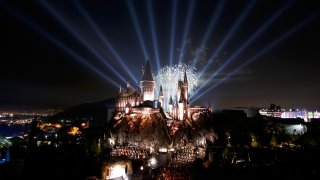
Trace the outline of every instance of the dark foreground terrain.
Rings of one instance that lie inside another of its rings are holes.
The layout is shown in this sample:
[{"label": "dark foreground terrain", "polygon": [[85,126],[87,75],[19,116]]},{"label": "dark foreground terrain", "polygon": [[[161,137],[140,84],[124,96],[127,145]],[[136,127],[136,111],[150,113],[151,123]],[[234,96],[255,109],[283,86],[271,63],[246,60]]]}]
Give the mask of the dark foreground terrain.
[{"label": "dark foreground terrain", "polygon": [[[252,157],[250,161],[238,159],[237,163],[229,163],[223,162],[218,159],[214,160],[206,169],[203,165],[204,160],[198,159],[192,164],[182,168],[178,175],[183,178],[191,177],[193,179],[276,179],[320,179],[320,148],[314,148],[312,149],[305,149],[293,152],[283,151],[281,156],[271,161],[262,161],[264,154],[260,154],[260,158]],[[0,165],[0,179],[10,179],[14,180],[25,179],[86,179],[93,176],[101,178],[101,163],[99,160],[93,161],[89,159],[85,151],[75,145],[71,145],[67,147],[55,148],[51,146],[45,146],[26,152],[24,156],[20,154],[21,156],[13,155],[10,161]],[[169,168],[167,167],[159,167],[154,176],[145,175],[143,179],[153,179],[160,174],[162,168]],[[24,153],[22,150],[15,153]]]}]

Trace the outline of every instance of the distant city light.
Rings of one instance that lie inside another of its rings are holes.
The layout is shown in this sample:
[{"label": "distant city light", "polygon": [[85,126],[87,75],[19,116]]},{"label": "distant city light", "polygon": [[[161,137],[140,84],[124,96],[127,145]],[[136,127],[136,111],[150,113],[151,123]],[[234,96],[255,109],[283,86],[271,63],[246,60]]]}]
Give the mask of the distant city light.
[{"label": "distant city light", "polygon": [[69,131],[68,132],[69,135],[77,135],[81,133],[82,132],[80,132],[78,127],[71,127]]}]

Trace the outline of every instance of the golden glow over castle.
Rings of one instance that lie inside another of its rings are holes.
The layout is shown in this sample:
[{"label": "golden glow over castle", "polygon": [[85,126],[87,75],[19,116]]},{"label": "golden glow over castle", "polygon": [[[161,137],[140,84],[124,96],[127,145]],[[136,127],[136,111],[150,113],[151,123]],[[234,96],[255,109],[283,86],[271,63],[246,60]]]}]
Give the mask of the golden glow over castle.
[{"label": "golden glow over castle", "polygon": [[[118,96],[116,100],[116,112],[119,113],[131,114],[132,113],[150,113],[163,112],[170,119],[174,119],[183,120],[186,118],[190,118],[194,113],[206,111],[211,111],[211,107],[200,107],[198,106],[194,107],[190,107],[188,96],[188,81],[187,76],[185,71],[183,80],[178,80],[177,84],[176,101],[174,102],[172,97],[170,96],[169,102],[165,102],[165,95],[162,88],[162,85],[160,85],[159,93],[156,100],[155,97],[155,83],[151,68],[150,62],[151,61],[147,60],[146,64],[143,68],[143,75],[140,84],[139,88],[132,90],[128,81],[126,90],[122,90],[121,87]],[[164,109],[164,107],[168,107],[168,109]]]}]

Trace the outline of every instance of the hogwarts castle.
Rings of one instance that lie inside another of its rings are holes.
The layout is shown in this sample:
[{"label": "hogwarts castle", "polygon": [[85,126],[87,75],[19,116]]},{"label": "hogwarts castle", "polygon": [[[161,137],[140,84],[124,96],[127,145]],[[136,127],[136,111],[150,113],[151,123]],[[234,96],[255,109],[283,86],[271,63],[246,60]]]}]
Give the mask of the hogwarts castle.
[{"label": "hogwarts castle", "polygon": [[177,87],[176,97],[169,96],[169,102],[165,102],[165,95],[161,84],[160,87],[157,100],[155,97],[155,83],[149,59],[143,67],[143,74],[142,78],[140,82],[140,86],[132,90],[129,81],[125,90],[120,89],[119,93],[116,99],[116,113],[121,114],[125,114],[138,113],[146,114],[156,113],[162,111],[165,113],[167,119],[182,120],[187,118],[191,118],[194,113],[201,112],[210,112],[212,111],[210,103],[208,107],[203,107],[197,106],[191,107],[189,102],[188,95],[188,77],[185,71],[183,80],[178,80],[177,84],[178,88]]}]

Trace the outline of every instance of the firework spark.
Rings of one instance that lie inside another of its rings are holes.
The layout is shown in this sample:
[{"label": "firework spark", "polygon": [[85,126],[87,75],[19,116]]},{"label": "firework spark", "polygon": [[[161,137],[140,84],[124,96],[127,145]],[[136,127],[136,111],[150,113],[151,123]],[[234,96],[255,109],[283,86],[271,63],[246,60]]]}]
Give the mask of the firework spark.
[{"label": "firework spark", "polygon": [[186,72],[187,76],[189,91],[189,97],[195,91],[198,85],[198,81],[200,77],[200,73],[197,73],[197,69],[189,65],[183,63],[179,63],[179,64],[168,66],[161,68],[155,78],[157,89],[159,89],[161,84],[162,85],[165,98],[165,102],[166,102],[164,107],[166,110],[169,99],[171,95],[174,101],[176,101],[176,94],[178,86],[178,80],[182,80],[183,82],[184,76],[184,72]]}]

